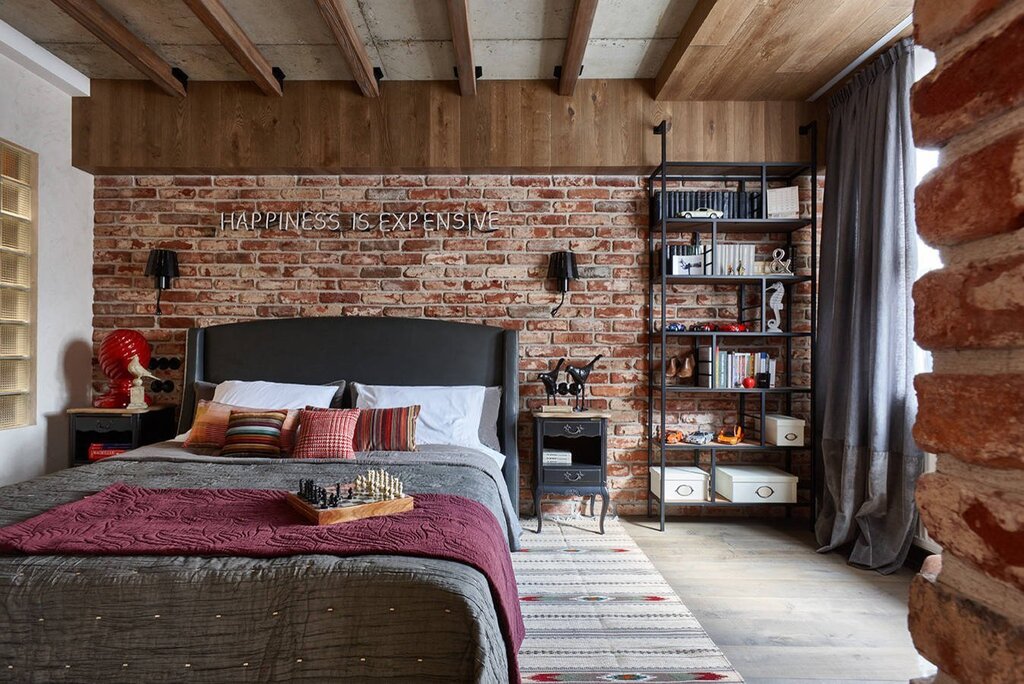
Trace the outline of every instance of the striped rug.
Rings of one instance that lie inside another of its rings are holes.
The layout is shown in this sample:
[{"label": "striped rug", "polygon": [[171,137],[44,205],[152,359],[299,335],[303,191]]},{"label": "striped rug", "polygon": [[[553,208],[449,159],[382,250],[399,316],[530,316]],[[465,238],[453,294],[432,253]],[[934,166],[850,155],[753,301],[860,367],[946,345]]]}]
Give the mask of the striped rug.
[{"label": "striped rug", "polygon": [[561,520],[546,518],[542,534],[536,534],[536,519],[523,520],[522,552],[512,554],[527,634],[519,655],[523,682],[570,682],[576,684],[606,684],[610,682],[743,682],[739,674],[617,520],[606,520],[606,535],[596,534],[597,523],[588,518]]}]

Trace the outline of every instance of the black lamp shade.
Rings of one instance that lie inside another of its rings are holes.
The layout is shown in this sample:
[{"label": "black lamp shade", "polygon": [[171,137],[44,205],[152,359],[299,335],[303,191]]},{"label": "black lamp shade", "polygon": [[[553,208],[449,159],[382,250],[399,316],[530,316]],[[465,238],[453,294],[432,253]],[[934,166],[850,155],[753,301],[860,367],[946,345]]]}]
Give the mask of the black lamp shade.
[{"label": "black lamp shade", "polygon": [[170,287],[171,279],[179,276],[179,270],[176,251],[165,249],[151,249],[145,270],[145,275],[154,278],[155,286],[159,291]]},{"label": "black lamp shade", "polygon": [[552,253],[549,261],[548,278],[555,279],[559,292],[564,292],[568,291],[569,281],[580,278],[579,277],[575,254],[570,251],[562,251]]}]

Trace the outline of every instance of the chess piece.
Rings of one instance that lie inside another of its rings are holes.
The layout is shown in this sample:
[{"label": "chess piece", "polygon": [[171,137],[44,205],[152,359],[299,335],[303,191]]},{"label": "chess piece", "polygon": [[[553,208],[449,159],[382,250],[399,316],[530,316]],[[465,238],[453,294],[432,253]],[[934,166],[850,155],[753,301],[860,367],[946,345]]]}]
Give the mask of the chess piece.
[{"label": "chess piece", "polygon": [[783,302],[785,291],[783,283],[776,283],[766,289],[766,293],[771,293],[768,303],[770,309],[773,317],[766,322],[766,332],[781,332],[780,323],[781,321],[780,312],[784,307]]},{"label": "chess piece", "polygon": [[544,385],[548,404],[553,404],[558,388],[557,380],[565,359],[561,357],[553,370],[538,374],[538,377]]}]

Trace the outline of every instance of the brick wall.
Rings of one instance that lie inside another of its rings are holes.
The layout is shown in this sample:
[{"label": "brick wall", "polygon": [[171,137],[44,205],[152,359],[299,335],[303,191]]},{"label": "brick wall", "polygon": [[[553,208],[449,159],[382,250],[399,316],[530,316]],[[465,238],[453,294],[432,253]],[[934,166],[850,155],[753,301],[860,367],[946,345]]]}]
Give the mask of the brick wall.
[{"label": "brick wall", "polygon": [[993,0],[917,0],[915,10],[917,41],[936,52],[937,68],[914,88],[912,103],[915,138],[920,146],[941,147],[940,166],[916,191],[919,231],[925,240],[942,249],[945,267],[922,278],[915,287],[917,337],[921,345],[934,352],[934,371],[916,379],[920,406],[914,435],[923,448],[939,454],[938,471],[919,480],[917,499],[928,531],[945,550],[939,576],[918,576],[911,590],[910,625],[917,648],[941,669],[936,681],[1019,683],[1024,667],[1024,384],[1024,160],[1024,50],[1024,3]]},{"label": "brick wall", "polygon": [[[536,374],[562,355],[581,363],[600,353],[605,355],[588,386],[595,405],[613,411],[609,472],[615,510],[620,513],[638,513],[646,509],[646,401],[647,203],[644,179],[633,177],[555,176],[97,176],[95,191],[95,342],[116,327],[136,328],[146,334],[158,356],[182,356],[186,328],[264,317],[363,315],[432,317],[510,327],[520,330],[522,409],[520,446],[525,485],[532,470],[528,409],[543,402]],[[301,211],[364,212],[497,211],[499,230],[491,234],[411,231],[400,232],[219,232],[220,211]],[[699,287],[675,297],[669,314],[685,322],[735,318],[736,289]],[[182,276],[163,297],[164,316],[155,318],[153,282],[142,274],[148,250],[156,246],[178,250]],[[545,276],[549,253],[565,249],[576,251],[582,270],[557,318],[549,314],[558,296]],[[734,421],[734,401],[675,402],[671,419],[708,427]],[[808,290],[798,291],[794,321],[806,330]],[[806,372],[806,346],[798,344],[799,372]],[[180,373],[160,370],[159,375],[180,382]],[[809,179],[802,179],[805,204],[809,203]],[[808,481],[806,458],[795,465]],[[730,515],[747,515],[752,511],[728,509]],[[782,464],[778,453],[764,459]],[[102,375],[96,370],[97,390],[102,387]],[[531,497],[524,487],[524,510]],[[808,232],[796,238],[805,245]]]}]

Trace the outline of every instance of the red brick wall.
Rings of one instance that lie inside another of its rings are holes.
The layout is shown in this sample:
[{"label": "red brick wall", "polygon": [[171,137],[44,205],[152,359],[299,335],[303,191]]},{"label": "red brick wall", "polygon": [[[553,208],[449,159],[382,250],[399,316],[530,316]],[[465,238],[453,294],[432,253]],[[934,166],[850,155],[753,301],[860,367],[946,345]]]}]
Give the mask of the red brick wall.
[{"label": "red brick wall", "polygon": [[912,103],[914,132],[918,145],[941,148],[940,165],[916,191],[920,236],[942,250],[945,267],[922,278],[915,286],[917,339],[934,354],[934,372],[916,378],[920,409],[914,435],[923,448],[939,454],[938,472],[921,477],[916,494],[922,517],[931,535],[945,548],[939,577],[918,576],[911,590],[910,626],[917,648],[942,671],[938,681],[1003,683],[1020,682],[1024,666],[1024,396],[1024,170],[1024,50],[1024,3],[995,0],[916,0],[916,39],[937,54],[937,69],[914,87]]},{"label": "red brick wall", "polygon": [[[605,355],[589,384],[594,405],[613,411],[609,472],[614,504],[619,514],[645,511],[647,481],[644,430],[646,403],[647,202],[643,179],[633,177],[476,175],[472,176],[99,176],[95,188],[95,341],[116,326],[144,331],[158,356],[182,355],[186,328],[264,317],[363,315],[432,317],[510,327],[520,330],[522,415],[520,443],[524,481],[528,486],[532,466],[528,408],[541,404],[542,389],[535,376],[561,355],[582,363],[599,353]],[[342,212],[498,211],[500,228],[496,233],[353,232],[218,232],[221,211],[292,211],[305,209]],[[735,317],[735,290],[699,287],[674,299],[671,314],[686,322]],[[164,296],[164,316],[155,318],[153,282],[142,275],[148,249],[159,246],[178,250],[182,276]],[[565,249],[576,251],[584,279],[574,282],[565,306],[556,318],[549,314],[558,297],[545,277],[549,252]],[[711,400],[673,404],[672,417],[698,424],[718,425],[733,420],[734,401]],[[795,319],[806,328],[808,290],[800,291]],[[179,373],[160,371],[160,375],[179,381]],[[796,465],[807,478],[806,458]],[[731,508],[728,513],[741,516],[750,512]],[[524,509],[531,499],[524,487]],[[798,353],[806,360],[806,345]]]}]

